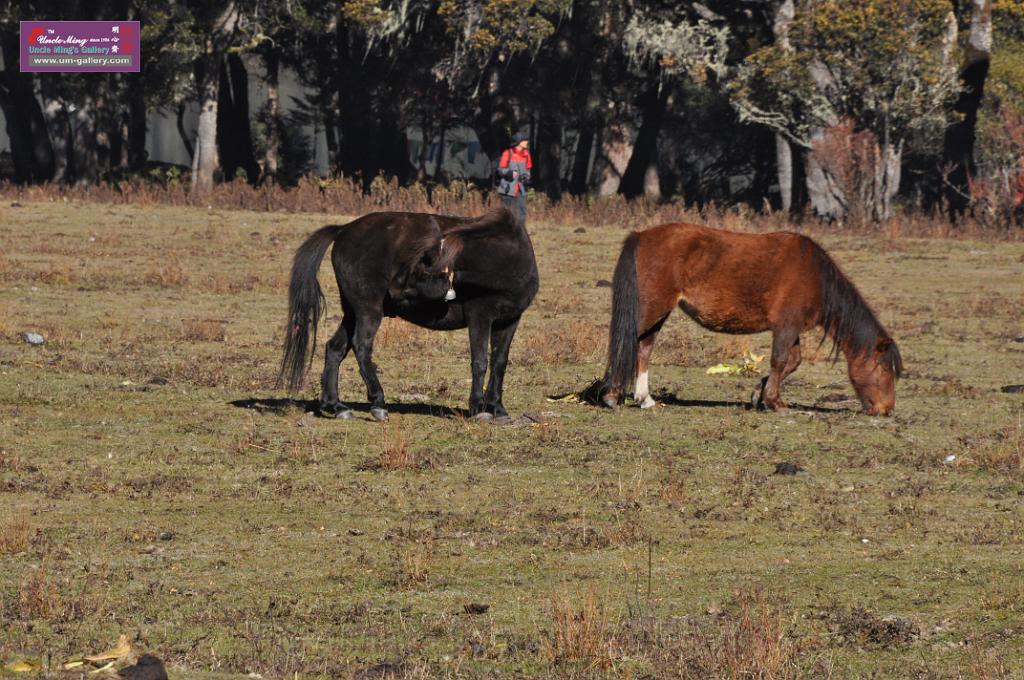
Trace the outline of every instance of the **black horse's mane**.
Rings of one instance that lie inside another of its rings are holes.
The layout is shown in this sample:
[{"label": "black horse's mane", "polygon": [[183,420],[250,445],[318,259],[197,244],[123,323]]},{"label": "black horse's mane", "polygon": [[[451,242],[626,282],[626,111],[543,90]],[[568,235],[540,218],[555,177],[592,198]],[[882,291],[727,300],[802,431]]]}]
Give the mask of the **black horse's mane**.
[{"label": "black horse's mane", "polygon": [[479,217],[467,219],[446,231],[442,234],[442,240],[441,257],[434,267],[435,270],[453,267],[455,260],[461,251],[466,240],[472,239],[496,237],[505,234],[511,233],[516,224],[515,219],[511,212],[505,207],[497,207],[489,210]]},{"label": "black horse's mane", "polygon": [[902,358],[896,344],[877,318],[874,312],[853,284],[820,245],[808,237],[802,237],[802,249],[806,246],[819,271],[822,299],[821,303],[820,322],[827,335],[831,336],[833,343],[830,356],[837,359],[842,345],[851,356],[863,356],[878,349],[882,351],[881,362],[899,378],[903,370]]}]

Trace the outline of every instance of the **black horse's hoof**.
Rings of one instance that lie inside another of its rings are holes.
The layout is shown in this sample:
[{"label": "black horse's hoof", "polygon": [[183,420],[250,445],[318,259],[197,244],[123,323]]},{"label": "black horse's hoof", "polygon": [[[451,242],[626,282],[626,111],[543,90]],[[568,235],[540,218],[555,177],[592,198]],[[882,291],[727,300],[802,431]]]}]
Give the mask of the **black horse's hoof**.
[{"label": "black horse's hoof", "polygon": [[494,419],[494,415],[488,412],[480,412],[473,416],[473,419],[478,422],[485,423],[491,423]]},{"label": "black horse's hoof", "polygon": [[349,408],[342,405],[335,405],[333,406],[321,406],[320,410],[321,414],[325,417],[336,419],[347,420],[354,418],[354,412]]},{"label": "black horse's hoof", "polygon": [[370,408],[370,414],[375,420],[379,422],[385,422],[388,418],[388,413],[386,409],[382,408]]}]

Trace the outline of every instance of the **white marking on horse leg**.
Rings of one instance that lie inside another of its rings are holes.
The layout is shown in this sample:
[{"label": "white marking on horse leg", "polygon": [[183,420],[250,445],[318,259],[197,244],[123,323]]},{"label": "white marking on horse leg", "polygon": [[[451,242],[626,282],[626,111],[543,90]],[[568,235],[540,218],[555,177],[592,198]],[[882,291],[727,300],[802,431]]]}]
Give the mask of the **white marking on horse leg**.
[{"label": "white marking on horse leg", "polygon": [[634,399],[638,406],[643,409],[649,409],[657,404],[650,396],[649,391],[649,383],[648,372],[644,371],[638,375],[634,392]]}]

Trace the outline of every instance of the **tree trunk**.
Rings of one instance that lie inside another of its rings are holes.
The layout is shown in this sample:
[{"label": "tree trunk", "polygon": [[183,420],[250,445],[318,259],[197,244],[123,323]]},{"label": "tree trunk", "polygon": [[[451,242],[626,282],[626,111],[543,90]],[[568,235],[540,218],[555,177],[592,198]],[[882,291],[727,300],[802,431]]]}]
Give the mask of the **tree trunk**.
[{"label": "tree trunk", "polygon": [[481,145],[481,150],[492,160],[498,158],[510,140],[508,135],[513,129],[511,111],[501,92],[501,73],[495,64],[489,64],[485,69],[477,100],[473,126]]},{"label": "tree trunk", "polygon": [[190,158],[194,160],[194,147],[191,136],[186,132],[184,125],[184,117],[186,109],[185,104],[179,104],[176,111],[176,126],[181,140]]},{"label": "tree trunk", "polygon": [[14,182],[19,183],[45,181],[51,178],[53,171],[53,154],[42,110],[35,96],[33,74],[20,72],[20,46],[17,28],[0,33],[0,47],[3,53],[4,69],[0,79],[0,107],[4,113],[14,167]]},{"label": "tree trunk", "polygon": [[[814,150],[810,150],[804,153],[805,181],[808,198],[814,212],[818,217],[827,221],[842,221],[845,216],[845,197],[840,187],[827,166]],[[825,137],[824,131],[814,129],[811,136],[812,144],[822,141]]]},{"label": "tree trunk", "polygon": [[591,158],[595,137],[595,133],[592,127],[584,125],[580,129],[574,155],[573,167],[569,187],[569,193],[574,196],[582,196],[587,194],[589,190],[591,166]]},{"label": "tree trunk", "polygon": [[886,112],[883,125],[883,135],[876,158],[875,177],[875,193],[873,203],[872,217],[875,222],[884,222],[892,216],[892,202],[899,188],[901,170],[902,150],[902,142],[894,142],[890,137],[888,115]]},{"label": "tree trunk", "polygon": [[[116,112],[117,106],[112,95],[113,87],[100,87],[100,94],[95,98],[93,126],[94,124],[95,146],[97,155],[96,162],[96,168],[97,180],[109,178],[110,170],[115,163],[114,154],[116,143],[114,134],[119,132],[116,127]],[[108,86],[113,74],[108,74]]]},{"label": "tree trunk", "polygon": [[218,98],[219,90],[219,54],[214,48],[212,38],[208,38],[205,53],[200,57],[198,86],[200,109],[192,167],[192,195],[208,194],[213,188],[214,174],[218,166],[217,131]]},{"label": "tree trunk", "polygon": [[74,171],[76,185],[88,185],[95,184],[98,178],[97,121],[97,109],[96,102],[91,94],[84,94],[79,106],[72,115]]},{"label": "tree trunk", "polygon": [[875,216],[876,221],[882,222],[892,217],[893,211],[893,200],[898,192],[901,178],[902,150],[902,143],[894,145],[890,144],[881,147],[879,163],[881,167],[880,172],[881,179],[880,186],[881,191],[880,195],[879,208]]},{"label": "tree trunk", "polygon": [[596,163],[599,172],[598,185],[598,195],[603,197],[613,195],[617,193],[634,147],[628,126],[620,122],[616,122],[605,125],[600,136],[601,142],[599,155]]},{"label": "tree trunk", "polygon": [[[776,158],[781,205],[782,210],[787,213],[791,212],[793,204],[793,161],[792,150],[788,141],[782,134],[776,134]],[[776,43],[784,50],[792,51],[789,35],[790,27],[795,16],[794,0],[783,0],[777,8],[773,24],[773,32]]]},{"label": "tree trunk", "polygon": [[[846,200],[842,190],[828,166],[828,160],[812,150],[804,153],[807,197],[815,214],[828,221],[842,221],[845,217]],[[832,78],[825,67],[819,63],[812,63],[809,70],[812,78],[819,89],[823,91],[833,84]],[[828,129],[815,128],[811,130],[810,139],[813,147],[824,141],[828,135],[828,131],[838,124],[838,120],[828,121]]]},{"label": "tree trunk", "polygon": [[656,86],[641,97],[642,122],[617,191],[628,199],[632,199],[643,194],[648,194],[652,188],[649,182],[649,176],[652,172],[657,179],[657,144],[668,99],[667,92]]},{"label": "tree trunk", "polygon": [[237,7],[233,1],[228,3],[207,33],[203,51],[196,61],[196,80],[200,110],[195,147],[192,159],[192,181],[191,192],[194,197],[208,193],[213,189],[214,174],[218,166],[217,131],[217,116],[220,76],[219,67],[227,44],[235,29],[238,17]]},{"label": "tree trunk", "polygon": [[109,172],[122,176],[130,168],[129,153],[130,118],[128,101],[122,101],[122,97],[130,99],[127,88],[123,86],[127,81],[127,74],[111,74],[112,92],[110,99],[111,116],[108,133],[110,154],[109,159]]},{"label": "tree trunk", "polygon": [[445,148],[445,143],[446,127],[443,121],[440,126],[438,152],[435,164],[434,174],[433,178],[435,182],[439,182],[442,178]]},{"label": "tree trunk", "polygon": [[142,86],[141,73],[128,73],[129,115],[128,144],[128,160],[129,168],[132,173],[143,173],[148,159],[146,149],[147,121],[147,112],[145,100],[145,93]]},{"label": "tree trunk", "polygon": [[537,130],[537,138],[535,148],[535,167],[532,174],[535,179],[534,183],[538,190],[543,192],[553,200],[558,200],[562,194],[561,179],[562,127],[556,116],[544,113],[541,117]]},{"label": "tree trunk", "polygon": [[954,108],[962,117],[947,128],[944,143],[944,166],[950,168],[945,185],[950,219],[954,221],[963,214],[970,201],[969,179],[975,173],[974,150],[978,114],[981,104],[990,63],[992,37],[991,0],[970,0],[972,7],[970,32],[967,43],[965,64],[960,76],[964,87]]},{"label": "tree trunk", "polygon": [[778,133],[775,135],[776,151],[776,158],[779,192],[780,190],[781,209],[788,214],[792,212],[793,202],[793,161],[792,150],[788,138]]},{"label": "tree trunk", "polygon": [[[275,183],[278,171],[279,146],[280,140],[279,99],[278,81],[279,77],[279,53],[277,47],[271,47],[264,54],[264,63],[266,71],[267,99],[267,107],[268,117],[266,150],[264,156],[263,181],[271,184]],[[328,139],[334,136],[329,122],[326,126]]]},{"label": "tree trunk", "polygon": [[249,116],[248,91],[248,74],[239,54],[231,53],[220,64],[220,86],[218,100],[217,129],[218,150],[223,176],[226,182],[235,179],[240,171],[244,173],[246,180],[252,185],[258,184],[260,170],[254,154]]},{"label": "tree trunk", "polygon": [[43,100],[43,113],[52,147],[54,162],[51,181],[62,184],[70,180],[69,169],[69,155],[72,148],[71,130],[68,112],[64,103],[53,91],[55,82],[51,79],[43,79],[41,83],[41,92]]},{"label": "tree trunk", "polygon": [[419,149],[416,176],[417,182],[424,182],[427,178],[426,164],[428,160],[429,152],[429,146],[432,135],[432,126],[428,110],[425,106],[422,111],[420,123],[421,137],[422,141]]}]

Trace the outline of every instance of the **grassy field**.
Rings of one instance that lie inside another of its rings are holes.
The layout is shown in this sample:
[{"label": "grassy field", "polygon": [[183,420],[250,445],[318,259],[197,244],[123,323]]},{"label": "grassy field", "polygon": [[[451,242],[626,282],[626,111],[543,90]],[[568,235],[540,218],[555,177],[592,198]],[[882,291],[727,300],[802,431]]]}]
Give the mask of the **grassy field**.
[{"label": "grassy field", "polygon": [[[1024,678],[1024,395],[1000,391],[1024,380],[1024,244],[817,234],[899,340],[909,374],[898,386],[895,418],[860,416],[842,365],[811,357],[786,384],[787,414],[745,410],[757,377],[706,375],[708,365],[768,351],[769,337],[706,334],[680,313],[669,321],[655,350],[651,378],[659,408],[607,410],[547,398],[581,389],[601,373],[610,295],[606,286],[626,228],[533,224],[542,288],[513,345],[505,401],[516,421],[501,427],[464,419],[470,379],[466,333],[429,333],[398,322],[385,322],[375,353],[393,417],[384,426],[371,421],[352,356],[342,366],[341,397],[361,409],[353,422],[319,419],[274,387],[291,254],[307,233],[328,221],[324,216],[57,203],[0,206],[0,623],[0,676],[22,658],[53,670],[65,659],[105,649],[125,633],[135,651],[163,658],[172,677],[592,677]],[[330,329],[340,314],[333,276],[323,267]],[[299,397],[313,400],[323,356],[319,346],[310,384]],[[784,460],[805,468],[795,476],[773,474]],[[26,330],[46,336],[42,347],[23,342]]]}]

